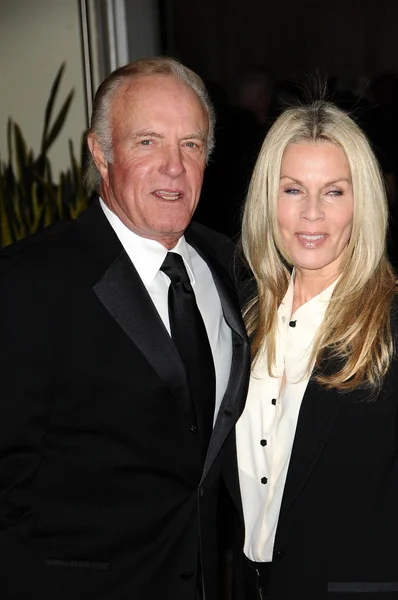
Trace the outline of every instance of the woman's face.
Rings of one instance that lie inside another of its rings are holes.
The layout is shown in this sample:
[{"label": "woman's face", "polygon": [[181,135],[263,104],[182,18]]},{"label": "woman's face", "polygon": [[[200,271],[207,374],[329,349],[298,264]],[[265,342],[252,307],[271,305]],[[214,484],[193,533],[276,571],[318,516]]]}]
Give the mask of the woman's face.
[{"label": "woman's face", "polygon": [[302,143],[288,145],[282,159],[278,200],[278,224],[283,246],[293,265],[301,272],[315,272],[325,277],[338,275],[345,249],[349,241],[352,229],[354,202],[350,169],[344,153],[336,146],[330,143]]}]

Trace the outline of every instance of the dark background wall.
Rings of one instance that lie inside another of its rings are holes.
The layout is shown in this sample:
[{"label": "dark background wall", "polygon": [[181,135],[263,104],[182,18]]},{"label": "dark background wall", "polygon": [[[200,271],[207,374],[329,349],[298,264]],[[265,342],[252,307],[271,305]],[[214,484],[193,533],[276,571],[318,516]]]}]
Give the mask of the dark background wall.
[{"label": "dark background wall", "polygon": [[358,75],[371,77],[384,70],[398,70],[398,2],[393,0],[204,0],[187,2],[187,0],[167,0],[167,22],[162,24],[169,32],[165,47],[208,80],[215,80],[228,86],[234,78],[236,73],[250,63],[262,63],[275,78],[289,77],[300,72],[317,68],[331,76],[349,76]]},{"label": "dark background wall", "polygon": [[[304,82],[312,98],[317,93],[309,78],[317,73],[319,81],[328,82],[327,97],[354,113],[369,136],[386,177],[391,208],[397,211],[398,151],[398,0],[190,0],[158,0],[162,52],[176,57],[200,74],[208,85],[216,105],[218,117],[215,154],[206,171],[201,200],[196,215],[197,219],[233,237],[239,234],[240,218],[250,176],[261,143],[274,119],[288,102],[292,102],[299,91],[292,81]],[[261,67],[270,79],[272,88],[272,102],[266,118],[262,120],[247,109],[255,93],[252,85],[249,104],[238,100],[237,90],[242,73],[253,67]]]}]

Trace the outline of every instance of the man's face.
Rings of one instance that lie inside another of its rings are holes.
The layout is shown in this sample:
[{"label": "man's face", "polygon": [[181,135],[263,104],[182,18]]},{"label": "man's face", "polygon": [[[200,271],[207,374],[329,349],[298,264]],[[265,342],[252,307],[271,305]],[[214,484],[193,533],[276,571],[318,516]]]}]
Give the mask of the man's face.
[{"label": "man's face", "polygon": [[112,140],[112,163],[107,162],[95,138],[89,140],[90,148],[102,176],[101,197],[126,226],[140,236],[156,240],[171,249],[177,242],[190,222],[199,200],[205,165],[208,128],[208,120],[206,112],[194,91],[185,83],[169,76],[151,75],[128,81],[122,85],[111,104],[110,117]]}]

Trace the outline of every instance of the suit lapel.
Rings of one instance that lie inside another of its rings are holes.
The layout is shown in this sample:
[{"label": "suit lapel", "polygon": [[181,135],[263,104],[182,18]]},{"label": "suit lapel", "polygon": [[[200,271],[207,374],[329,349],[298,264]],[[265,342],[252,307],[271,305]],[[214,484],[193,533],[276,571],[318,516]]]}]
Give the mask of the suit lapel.
[{"label": "suit lapel", "polygon": [[[174,395],[178,404],[187,416],[187,424],[193,424],[194,416],[184,368],[170,337],[137,272],[104,214],[98,202],[94,201],[88,210],[77,219],[78,230],[92,258],[93,270],[93,291],[112,317],[126,333]],[[190,227],[186,235],[188,243],[192,245],[207,263],[211,271],[220,297],[225,319],[232,331],[233,355],[229,382],[217,418],[207,455],[202,479],[206,476],[223,443],[235,424],[243,409],[247,390],[249,367],[249,348],[234,288],[228,273],[217,257],[219,249],[207,242],[204,235],[197,232],[194,227]]]},{"label": "suit lapel", "polygon": [[315,380],[311,378],[304,395],[300,411],[292,450],[282,502],[281,512],[286,511],[294,501],[309,477],[325,445],[341,407],[344,396],[335,390],[326,390],[318,385]]},{"label": "suit lapel", "polygon": [[[230,274],[217,258],[213,247],[201,236],[194,229],[190,228],[185,235],[188,243],[193,246],[207,264],[211,271],[222,305],[225,320],[231,329],[237,333],[242,339],[246,340],[246,334],[240,311],[238,305],[237,295]],[[232,258],[231,260],[231,270],[232,268]]]},{"label": "suit lapel", "polygon": [[250,368],[250,360],[247,343],[233,332],[233,355],[231,365],[231,370],[227,388],[222,401],[217,417],[210,442],[206,458],[202,478],[202,482],[208,473],[226,439],[231,432],[243,410],[247,395],[248,381],[248,376]]},{"label": "suit lapel", "polygon": [[105,216],[97,201],[78,220],[79,231],[93,258],[94,271],[97,275],[93,283],[94,293],[110,314],[140,351],[158,375],[165,383],[175,397],[176,401],[187,416],[187,424],[193,424],[194,416],[185,371],[174,345],[136,270]]},{"label": "suit lapel", "polygon": [[189,418],[191,424],[194,418],[192,408],[192,404],[188,390],[185,371],[172,341],[137,272],[124,249],[119,256],[111,265],[93,288],[97,296],[115,320],[122,328],[174,395],[181,408]]},{"label": "suit lapel", "polygon": [[202,482],[207,475],[226,438],[233,428],[243,409],[246,397],[250,364],[249,347],[243,322],[241,316],[236,295],[231,278],[226,270],[221,265],[214,254],[214,248],[201,236],[196,235],[194,231],[190,228],[186,235],[187,240],[206,262],[210,269],[221,301],[224,317],[232,332],[233,353],[229,381],[217,417],[206,458],[202,478]]}]

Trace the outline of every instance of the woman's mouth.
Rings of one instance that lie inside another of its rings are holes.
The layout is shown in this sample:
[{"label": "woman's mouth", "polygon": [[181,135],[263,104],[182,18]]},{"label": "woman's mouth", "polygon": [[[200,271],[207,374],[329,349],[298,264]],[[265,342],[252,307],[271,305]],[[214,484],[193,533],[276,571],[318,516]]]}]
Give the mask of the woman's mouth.
[{"label": "woman's mouth", "polygon": [[302,246],[307,249],[313,249],[319,247],[325,240],[329,236],[326,234],[303,234],[299,233],[301,234],[297,234],[297,237]]}]

